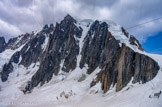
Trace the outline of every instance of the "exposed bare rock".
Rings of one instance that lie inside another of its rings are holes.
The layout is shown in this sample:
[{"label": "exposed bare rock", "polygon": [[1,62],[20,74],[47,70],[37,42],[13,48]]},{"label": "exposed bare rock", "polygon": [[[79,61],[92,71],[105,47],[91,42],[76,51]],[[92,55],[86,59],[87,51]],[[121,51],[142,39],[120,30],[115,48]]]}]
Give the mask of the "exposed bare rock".
[{"label": "exposed bare rock", "polygon": [[[16,52],[17,53],[14,53],[9,62],[10,63],[5,64],[2,70],[1,75],[2,81],[6,81],[8,77],[9,73],[11,73],[13,70],[13,63],[21,65],[24,65],[26,67],[30,66],[33,63],[35,63],[39,61],[41,56],[42,56],[43,52],[42,46],[45,41],[45,39],[49,33],[53,30],[53,28],[52,24],[49,28],[45,28],[49,26],[45,26],[41,32],[33,37],[33,32],[30,36],[28,33],[24,35],[22,35],[22,37],[18,37],[18,38],[14,40],[15,39],[10,39],[10,40],[7,47],[11,49],[15,49],[21,47],[19,46],[25,45],[21,50]],[[19,40],[17,39],[19,38]]]},{"label": "exposed bare rock", "polygon": [[134,36],[130,35],[130,40],[129,41],[131,45],[134,45],[138,47],[138,49],[142,50],[143,52],[144,50],[139,42]]},{"label": "exposed bare rock", "polygon": [[115,52],[119,49],[119,45],[118,43],[108,30],[108,24],[107,24],[104,22],[100,24],[99,25],[99,21],[95,21],[91,26],[89,31],[88,32],[87,36],[85,38],[83,47],[82,52],[81,51],[82,56],[80,64],[80,67],[83,68],[85,64],[89,64],[88,65],[89,68],[87,72],[90,74],[91,73],[99,66],[101,67],[104,66],[105,63],[110,61],[113,56],[114,56]]},{"label": "exposed bare rock", "polygon": [[[56,23],[55,29],[53,35],[50,36],[47,48],[45,53],[41,60],[41,64],[39,69],[35,75],[32,78],[31,88],[33,88],[39,84],[39,83],[44,84],[46,80],[48,82],[52,77],[54,73],[56,76],[59,71],[61,69],[66,72],[70,72],[68,71],[73,70],[76,68],[77,55],[79,54],[79,50],[78,41],[74,38],[80,38],[82,33],[82,29],[75,26],[76,20],[75,20],[69,15],[68,14],[60,24]],[[63,59],[64,61],[63,68],[60,68],[60,64]]]},{"label": "exposed bare rock", "polygon": [[153,79],[156,75],[159,68],[158,64],[152,59],[147,56],[137,53],[136,53],[131,49],[123,44],[121,49],[117,52],[110,62],[107,63],[97,75],[97,78],[91,83],[91,87],[92,86],[96,85],[94,84],[100,81],[102,84],[102,89],[106,92],[108,91],[111,85],[113,85],[113,87],[116,83],[116,91],[118,91],[120,90],[129,83],[132,78],[133,78],[133,83],[139,82],[142,81],[142,83],[145,83]]},{"label": "exposed bare rock", "polygon": [[124,34],[128,39],[129,37],[129,41],[131,45],[133,45],[137,46],[139,50],[144,51],[144,50],[139,42],[135,37],[131,35],[122,27],[121,28],[121,29]]},{"label": "exposed bare rock", "polygon": [[[3,71],[2,73],[1,71],[1,78],[2,82],[8,81],[7,80],[10,72],[11,73],[13,70],[13,66],[11,62],[9,62],[9,63],[4,65],[3,68],[2,72]],[[5,71],[5,72],[4,73],[4,71]]]},{"label": "exposed bare rock", "polygon": [[6,46],[5,38],[4,37],[0,37],[0,53],[4,51]]},{"label": "exposed bare rock", "polygon": [[9,39],[8,43],[6,45],[6,49],[10,49],[14,50],[18,48],[23,45],[29,41],[30,41],[30,38],[31,40],[34,34],[34,32],[31,33],[29,33],[23,34],[17,37]]}]

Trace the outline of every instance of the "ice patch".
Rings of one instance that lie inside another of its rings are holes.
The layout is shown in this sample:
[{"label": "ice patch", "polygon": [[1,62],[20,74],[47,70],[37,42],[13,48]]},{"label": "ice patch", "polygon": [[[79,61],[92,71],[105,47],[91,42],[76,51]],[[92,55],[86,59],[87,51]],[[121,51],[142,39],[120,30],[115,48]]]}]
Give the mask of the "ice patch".
[{"label": "ice patch", "polygon": [[48,43],[49,37],[48,35],[45,35],[45,39],[43,44],[42,45],[43,52],[44,52]]}]

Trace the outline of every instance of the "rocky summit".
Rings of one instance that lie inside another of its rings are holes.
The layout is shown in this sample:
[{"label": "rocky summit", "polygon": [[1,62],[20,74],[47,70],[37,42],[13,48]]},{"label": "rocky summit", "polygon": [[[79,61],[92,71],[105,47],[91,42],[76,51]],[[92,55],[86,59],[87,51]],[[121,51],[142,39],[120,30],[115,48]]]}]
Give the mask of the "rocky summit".
[{"label": "rocky summit", "polygon": [[33,73],[33,75],[25,81],[27,81],[24,92],[31,91],[39,85],[41,86],[47,83],[61,74],[68,74],[72,72],[81,72],[86,69],[85,75],[88,76],[92,74],[98,68],[96,75],[88,86],[93,87],[97,84],[101,82],[101,88],[105,94],[109,90],[111,86],[116,87],[116,91],[120,91],[124,87],[130,82],[135,83],[141,83],[143,84],[153,79],[157,74],[160,68],[157,62],[148,56],[144,54],[145,52],[138,40],[133,36],[128,33],[122,26],[118,25],[111,21],[94,21],[89,19],[83,20],[75,20],[72,16],[68,15],[59,23],[49,25],[45,25],[40,32],[34,32],[25,34],[18,37],[10,39],[8,43],[5,43],[4,37],[0,38],[0,52],[11,49],[16,51],[14,53],[7,63],[4,64],[1,74],[1,80],[4,82],[8,80],[10,74],[14,72],[18,65],[27,68],[34,64],[33,68],[38,65],[35,63],[39,63],[37,71]]},{"label": "rocky summit", "polygon": [[6,44],[5,39],[4,37],[0,37],[0,52],[3,52],[5,49]]}]

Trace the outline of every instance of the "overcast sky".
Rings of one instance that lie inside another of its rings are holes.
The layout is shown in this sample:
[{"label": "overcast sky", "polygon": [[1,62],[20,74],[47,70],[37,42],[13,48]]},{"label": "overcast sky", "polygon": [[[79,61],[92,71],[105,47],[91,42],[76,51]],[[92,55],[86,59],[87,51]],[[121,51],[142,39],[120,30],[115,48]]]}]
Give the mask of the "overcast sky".
[{"label": "overcast sky", "polygon": [[143,42],[148,36],[153,35],[161,31],[162,31],[162,19],[154,21],[150,23],[140,26],[136,28],[130,29],[129,28],[134,26],[157,18],[162,17],[162,0],[0,0],[0,36],[5,36],[6,38],[10,38],[14,36],[17,36],[23,33],[32,31],[39,30],[46,24],[54,23],[63,19],[64,16],[68,13],[75,18],[84,19],[94,19],[102,20],[106,19],[107,20],[111,20],[123,26],[132,34],[140,40],[140,42]]}]

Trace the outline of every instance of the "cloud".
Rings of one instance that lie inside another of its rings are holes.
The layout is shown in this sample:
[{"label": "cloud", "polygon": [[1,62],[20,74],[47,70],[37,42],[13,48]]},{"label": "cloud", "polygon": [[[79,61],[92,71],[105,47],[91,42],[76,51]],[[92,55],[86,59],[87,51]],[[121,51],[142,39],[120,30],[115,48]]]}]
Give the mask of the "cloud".
[{"label": "cloud", "polygon": [[20,7],[14,4],[13,1],[15,0],[11,1],[7,0],[4,0],[0,1],[0,19],[1,25],[0,34],[1,34],[0,36],[5,36],[7,38],[11,38],[11,37],[20,35],[21,33],[30,32],[34,29],[36,28],[36,23],[34,19],[33,21],[33,15],[35,14],[31,9],[29,6],[25,7]]},{"label": "cloud", "polygon": [[12,35],[18,35],[22,33],[19,29],[19,28],[8,23],[1,20],[0,21],[0,26],[1,24],[0,28],[0,32],[1,30],[0,34],[5,36]]},{"label": "cloud", "polygon": [[[136,25],[147,21],[162,16],[162,5],[161,7],[162,1],[160,0],[125,0],[1,0],[0,3],[0,15],[1,27],[0,31],[2,35],[0,35],[1,36],[7,35],[7,38],[14,36],[16,36],[20,33],[30,32],[34,30],[40,30],[45,24],[56,23],[56,21],[58,21],[62,20],[64,16],[68,13],[72,15],[75,18],[86,19],[84,18],[92,19],[96,20],[94,19],[105,20],[103,19],[111,20],[125,27],[126,29]],[[158,20],[153,22],[152,22],[133,29],[128,29],[129,32],[135,36],[141,41],[143,41],[149,36],[157,32],[161,31],[162,25],[162,20]],[[16,30],[11,31],[11,28]]]},{"label": "cloud", "polygon": [[119,0],[121,1],[112,6],[111,17],[112,15],[111,19],[112,19],[116,22],[124,26],[129,32],[135,36],[141,41],[145,40],[146,38],[147,37],[153,34],[162,30],[162,24],[160,20],[149,23],[146,24],[135,28],[129,29],[129,28],[150,20],[158,18],[158,17],[162,17],[162,12],[161,14],[162,8],[160,5],[162,4],[162,1],[160,0],[153,1],[151,0],[142,0],[144,1],[138,0]]}]

